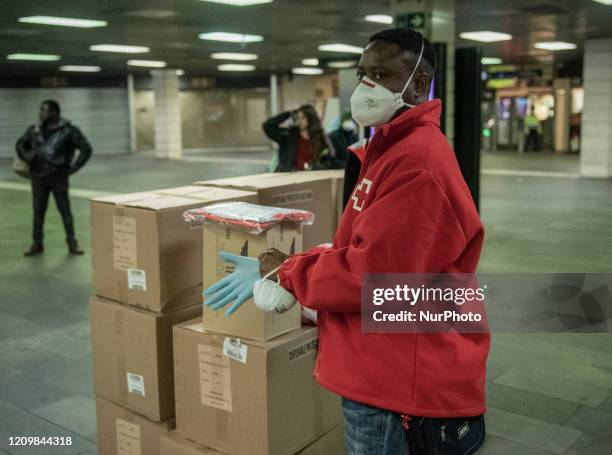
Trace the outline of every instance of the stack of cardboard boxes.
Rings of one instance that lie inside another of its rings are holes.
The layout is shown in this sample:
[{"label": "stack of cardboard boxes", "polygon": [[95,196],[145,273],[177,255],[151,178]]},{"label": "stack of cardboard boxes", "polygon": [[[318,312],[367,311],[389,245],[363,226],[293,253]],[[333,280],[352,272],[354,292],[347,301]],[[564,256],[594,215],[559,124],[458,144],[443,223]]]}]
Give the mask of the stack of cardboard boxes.
[{"label": "stack of cardboard boxes", "polygon": [[99,451],[100,455],[123,454],[155,455],[160,453],[159,441],[161,436],[174,428],[174,394],[172,326],[201,315],[202,267],[202,232],[183,222],[182,214],[185,210],[227,200],[256,201],[256,194],[248,192],[190,186],[160,191],[130,194],[91,200],[93,288],[94,295],[91,299],[91,320],[95,391],[97,399],[97,423]]},{"label": "stack of cardboard boxes", "polygon": [[[301,327],[299,306],[283,314],[261,312],[249,300],[231,317],[205,309],[202,317],[201,292],[233,269],[217,257],[220,250],[252,257],[273,246],[290,254],[331,240],[336,227],[338,207],[334,190],[340,187],[337,173],[266,174],[205,182],[187,187],[92,200],[91,215],[94,296],[91,303],[92,335],[97,409],[99,454],[186,455],[195,454],[302,455],[343,454],[343,442],[339,399],[316,384],[312,376],[317,347],[316,328]],[[208,224],[198,229],[184,222],[181,214],[188,209],[230,200],[303,209],[315,212],[315,224],[302,230],[294,225],[280,223],[259,236],[221,225]]]}]

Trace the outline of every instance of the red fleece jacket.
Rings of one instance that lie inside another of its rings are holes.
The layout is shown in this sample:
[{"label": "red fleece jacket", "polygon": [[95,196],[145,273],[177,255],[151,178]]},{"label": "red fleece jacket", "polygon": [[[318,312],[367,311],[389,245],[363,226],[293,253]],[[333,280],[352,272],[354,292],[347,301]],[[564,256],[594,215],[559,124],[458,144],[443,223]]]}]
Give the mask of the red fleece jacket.
[{"label": "red fleece jacket", "polygon": [[358,183],[344,213],[330,249],[317,248],[289,258],[279,271],[281,285],[292,293],[303,306],[318,311],[319,347],[315,377],[321,385],[344,397],[377,407],[412,415],[430,417],[456,417],[480,415],[485,412],[485,364],[489,349],[489,335],[448,333],[418,334],[362,334],[360,319],[361,277],[362,273],[470,273],[476,271],[483,240],[483,227],[467,186],[462,176],[453,151],[439,128],[441,102],[434,100],[410,109],[376,131],[367,148]]}]

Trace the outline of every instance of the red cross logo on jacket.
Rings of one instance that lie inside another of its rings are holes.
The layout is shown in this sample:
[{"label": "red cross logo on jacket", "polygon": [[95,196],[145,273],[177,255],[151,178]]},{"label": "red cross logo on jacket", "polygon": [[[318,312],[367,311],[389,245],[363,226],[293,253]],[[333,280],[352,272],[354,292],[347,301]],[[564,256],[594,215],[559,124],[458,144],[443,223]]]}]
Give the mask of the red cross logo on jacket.
[{"label": "red cross logo on jacket", "polygon": [[369,192],[372,182],[364,177],[361,182],[356,187],[351,198],[353,201],[353,208],[361,213],[363,207],[364,201],[366,196]]}]

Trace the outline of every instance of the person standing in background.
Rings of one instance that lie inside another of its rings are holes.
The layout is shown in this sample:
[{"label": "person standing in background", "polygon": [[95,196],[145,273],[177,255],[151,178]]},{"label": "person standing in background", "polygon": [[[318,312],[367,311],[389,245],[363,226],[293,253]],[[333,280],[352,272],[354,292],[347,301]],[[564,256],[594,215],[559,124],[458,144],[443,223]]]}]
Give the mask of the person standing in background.
[{"label": "person standing in background", "polygon": [[[62,217],[69,253],[75,255],[82,255],[84,251],[79,248],[75,235],[73,217],[71,212],[68,192],[70,175],[78,171],[89,159],[92,153],[92,147],[79,128],[60,116],[61,111],[58,103],[53,100],[46,100],[41,104],[39,112],[39,124],[30,126],[16,144],[16,152],[21,159],[29,163],[30,167],[33,208],[33,242],[29,250],[25,251],[23,256],[33,256],[43,252],[43,230],[45,214],[47,209],[49,194],[53,193],[57,208]],[[76,149],[79,155],[74,159]]]},{"label": "person standing in background", "polygon": [[358,140],[357,130],[356,125],[351,116],[350,110],[342,113],[340,126],[329,135],[332,144],[336,153],[333,167],[338,168],[344,168],[347,159],[348,151],[348,147],[356,143]]},{"label": "person standing in background", "polygon": [[[267,120],[262,126],[267,137],[279,144],[279,162],[274,172],[280,172],[301,171],[311,169],[322,169],[329,168],[335,152],[324,131],[318,115],[313,106],[307,104],[300,106],[297,110],[284,112]],[[279,126],[290,118],[294,119],[291,127]]]},{"label": "person standing in background", "polygon": [[533,106],[532,106],[529,114],[525,117],[524,124],[524,130],[526,137],[525,147],[525,151],[539,151],[539,138],[542,133],[542,128],[539,120],[535,115],[535,110]]}]

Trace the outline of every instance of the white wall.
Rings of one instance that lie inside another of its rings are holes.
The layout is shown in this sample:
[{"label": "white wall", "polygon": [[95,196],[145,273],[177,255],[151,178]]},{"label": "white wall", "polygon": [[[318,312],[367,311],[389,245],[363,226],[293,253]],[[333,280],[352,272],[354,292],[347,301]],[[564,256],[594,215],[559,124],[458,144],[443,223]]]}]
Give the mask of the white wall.
[{"label": "white wall", "polygon": [[582,134],[580,160],[580,174],[585,177],[608,178],[612,177],[612,57],[610,51],[612,44],[612,38],[586,40],[585,44],[584,67],[584,104],[582,118]]},{"label": "white wall", "polygon": [[14,147],[15,143],[29,125],[36,122],[40,103],[49,98],[57,100],[62,107],[62,115],[77,125],[91,142],[95,154],[109,154],[128,153],[130,148],[127,90],[120,88],[11,88],[0,90],[0,157],[14,156],[15,152]]}]

